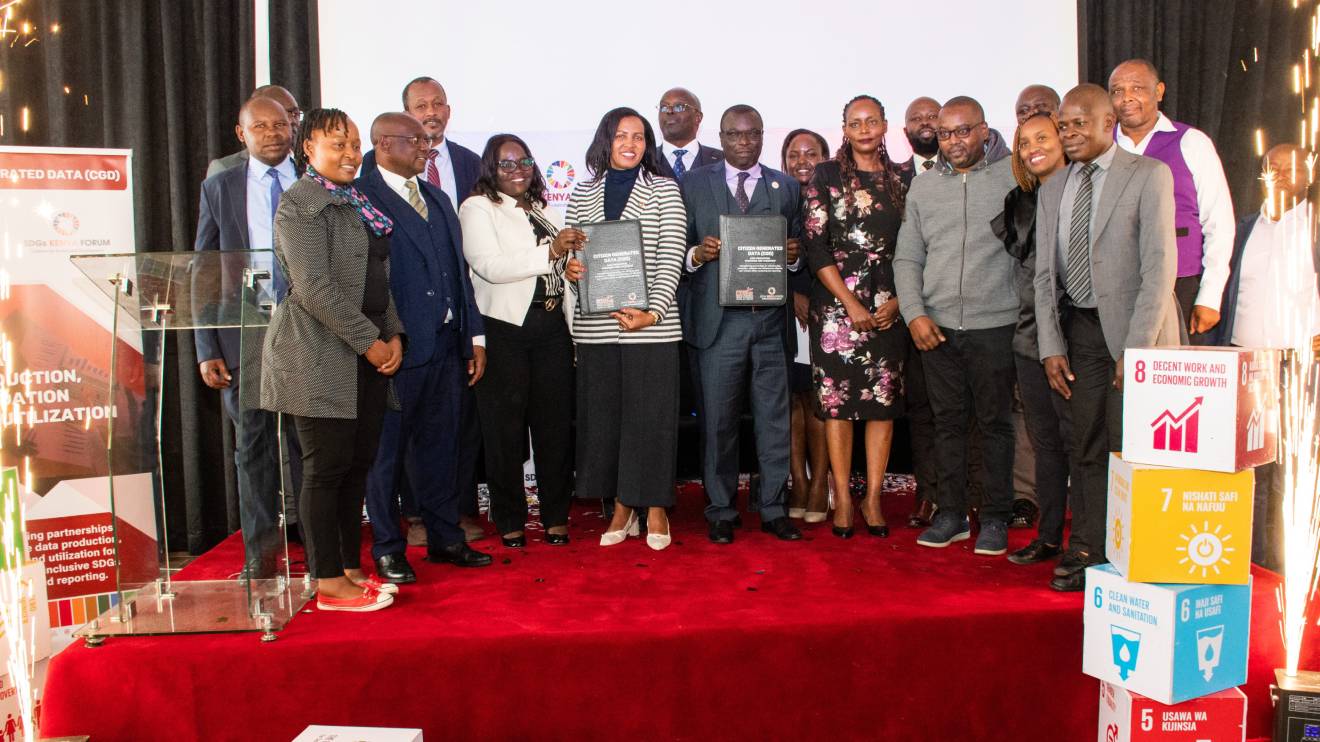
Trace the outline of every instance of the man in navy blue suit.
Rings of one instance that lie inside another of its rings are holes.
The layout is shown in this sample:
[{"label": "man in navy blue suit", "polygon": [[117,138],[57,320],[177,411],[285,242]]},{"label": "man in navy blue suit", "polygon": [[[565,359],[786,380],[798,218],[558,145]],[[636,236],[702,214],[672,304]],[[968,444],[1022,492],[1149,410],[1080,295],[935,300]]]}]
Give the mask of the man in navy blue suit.
[{"label": "man in navy blue suit", "polygon": [[784,345],[785,307],[722,307],[719,302],[719,265],[705,265],[720,259],[719,223],[721,215],[783,215],[787,221],[789,267],[798,268],[801,225],[799,183],[783,173],[759,164],[764,139],[761,115],[751,106],[735,105],[723,113],[719,127],[724,160],[689,170],[682,190],[687,211],[689,248],[685,269],[691,278],[681,309],[684,339],[696,354],[700,391],[704,402],[701,419],[704,430],[703,481],[710,503],[706,509],[711,541],[724,544],[733,542],[738,464],[738,431],[744,393],[750,396],[761,480],[756,505],[762,519],[762,530],[784,540],[799,540],[802,534],[788,520],[784,502],[790,450],[788,365]]},{"label": "man in navy blue suit", "polygon": [[391,290],[408,338],[402,365],[392,382],[399,409],[386,412],[378,455],[367,483],[367,506],[374,534],[373,555],[381,579],[398,583],[414,582],[416,578],[404,555],[406,540],[401,532],[396,498],[400,477],[405,475],[426,529],[428,560],[470,567],[490,565],[491,557],[468,547],[460,525],[457,488],[459,440],[453,433],[460,425],[464,388],[481,378],[485,362],[484,349],[473,342],[484,330],[464,259],[457,215],[446,194],[419,177],[427,168],[431,140],[420,122],[403,113],[386,113],[374,120],[370,134],[378,167],[354,183],[396,225],[391,237]]},{"label": "man in navy blue suit", "polygon": [[[446,92],[441,84],[432,77],[423,76],[414,79],[404,86],[401,97],[404,112],[420,122],[431,140],[426,165],[420,175],[429,183],[442,191],[448,196],[455,211],[470,194],[481,172],[480,157],[475,152],[448,139],[445,134],[451,111]],[[475,397],[470,388],[463,395],[463,413],[460,431],[459,487],[460,491],[460,522],[469,541],[484,537],[484,531],[477,521],[476,469],[481,443],[481,434],[476,414]],[[374,150],[364,156],[360,177],[365,177],[377,168]],[[406,515],[412,516],[411,507],[414,503],[405,481],[400,488]],[[478,337],[477,344],[484,345],[484,339]],[[415,541],[410,528],[410,544]]]},{"label": "man in navy blue suit", "polygon": [[[273,218],[281,192],[295,183],[298,177],[290,152],[292,125],[283,106],[268,97],[254,97],[242,106],[236,130],[248,153],[246,163],[221,171],[203,181],[195,250],[271,250],[273,246]],[[234,426],[239,514],[245,549],[245,575],[261,578],[272,576],[278,540],[279,466],[275,415],[257,408],[255,401],[240,394],[240,333],[239,329],[196,329],[194,338],[201,377],[207,386],[221,391],[226,414]],[[241,271],[249,260],[220,262],[226,299],[237,299]],[[252,257],[253,266],[271,271],[277,297],[287,290],[271,253]],[[249,385],[256,381],[259,368],[249,368]]]}]

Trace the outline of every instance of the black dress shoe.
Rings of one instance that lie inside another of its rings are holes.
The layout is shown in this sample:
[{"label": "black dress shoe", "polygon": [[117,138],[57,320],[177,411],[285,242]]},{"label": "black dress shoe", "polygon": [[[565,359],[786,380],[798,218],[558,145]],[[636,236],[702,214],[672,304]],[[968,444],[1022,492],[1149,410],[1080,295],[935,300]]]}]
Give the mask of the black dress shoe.
[{"label": "black dress shoe", "polygon": [[1053,573],[1057,577],[1065,577],[1079,572],[1083,572],[1087,566],[1091,565],[1093,561],[1087,552],[1075,550],[1069,550],[1063,557],[1055,568]]},{"label": "black dress shoe", "polygon": [[731,522],[733,528],[738,529],[742,528],[742,522],[741,518],[739,514],[735,514]]},{"label": "black dress shoe", "polygon": [[399,584],[409,584],[417,582],[415,572],[402,553],[383,556],[375,560],[377,575],[384,582]]},{"label": "black dress shoe", "polygon": [[545,542],[550,545],[567,545],[570,541],[569,535],[567,533],[561,534],[557,534],[546,532]]},{"label": "black dress shoe", "polygon": [[1013,504],[1012,509],[1012,516],[1009,522],[1009,528],[1014,529],[1022,529],[1031,528],[1034,524],[1039,511],[1037,506],[1029,500],[1023,499],[1016,499]]},{"label": "black dress shoe", "polygon": [[711,523],[709,529],[709,538],[711,542],[718,544],[731,544],[734,539],[733,522],[728,520],[719,520]]},{"label": "black dress shoe", "polygon": [[462,567],[480,567],[489,566],[492,562],[492,557],[488,554],[476,551],[463,542],[449,546],[428,548],[427,557],[428,561],[439,563],[447,563]]},{"label": "black dress shoe", "polygon": [[854,534],[854,530],[852,526],[846,527],[832,526],[832,534],[842,539],[850,539]]},{"label": "black dress shoe", "polygon": [[1010,554],[1007,558],[1012,563],[1020,565],[1035,564],[1053,558],[1061,552],[1060,546],[1047,545],[1042,539],[1035,539],[1027,546]]},{"label": "black dress shoe", "polygon": [[522,548],[526,546],[526,537],[525,534],[514,537],[501,535],[501,539],[502,545],[506,548]]},{"label": "black dress shoe", "polygon": [[762,522],[761,526],[761,530],[766,533],[774,535],[778,539],[786,541],[794,541],[802,539],[802,533],[790,521],[787,517],[781,517]]},{"label": "black dress shoe", "polygon": [[1084,590],[1085,586],[1085,570],[1084,569],[1065,576],[1056,576],[1052,578],[1049,584],[1050,588],[1056,591],[1063,592],[1076,592]]},{"label": "black dress shoe", "polygon": [[931,525],[931,519],[935,509],[933,503],[928,500],[921,500],[918,505],[917,509],[911,514],[908,520],[908,526],[911,528],[925,528]]}]

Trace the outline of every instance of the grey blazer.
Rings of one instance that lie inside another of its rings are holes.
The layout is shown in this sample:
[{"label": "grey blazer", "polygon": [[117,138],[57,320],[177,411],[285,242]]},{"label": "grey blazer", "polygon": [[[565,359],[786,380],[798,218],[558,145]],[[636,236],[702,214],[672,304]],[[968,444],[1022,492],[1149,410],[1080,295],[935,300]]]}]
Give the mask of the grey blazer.
[{"label": "grey blazer", "polygon": [[[1170,169],[1158,160],[1134,155],[1116,146],[1115,156],[1104,180],[1094,226],[1091,255],[1092,283],[1103,333],[1111,356],[1120,362],[1125,348],[1172,345],[1180,343],[1178,312],[1173,296],[1177,254],[1174,221],[1173,181]],[[1056,261],[1060,208],[1065,183],[1073,165],[1047,181],[1039,193],[1036,217],[1037,241],[1035,296],[1040,359],[1068,353],[1060,322],[1059,305],[1063,292],[1056,269]]]},{"label": "grey blazer", "polygon": [[404,332],[391,295],[383,333],[361,311],[367,272],[368,232],[353,208],[315,181],[305,177],[284,192],[275,218],[274,251],[291,283],[287,299],[276,308],[265,336],[261,380],[261,405],[263,409],[308,417],[354,419],[357,415],[358,358],[378,339],[387,339]]},{"label": "grey blazer", "polygon": [[244,149],[237,152],[210,161],[207,168],[206,177],[209,178],[216,174],[232,168],[240,164],[246,163],[249,157],[247,150]]}]

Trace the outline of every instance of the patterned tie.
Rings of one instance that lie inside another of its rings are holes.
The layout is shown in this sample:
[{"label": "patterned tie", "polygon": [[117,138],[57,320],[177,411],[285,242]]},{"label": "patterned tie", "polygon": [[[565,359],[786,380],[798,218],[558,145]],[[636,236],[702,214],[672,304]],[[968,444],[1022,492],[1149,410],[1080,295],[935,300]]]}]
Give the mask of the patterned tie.
[{"label": "patterned tie", "polygon": [[1099,166],[1093,162],[1082,167],[1080,171],[1081,178],[1074,202],[1071,220],[1068,249],[1066,291],[1069,297],[1076,303],[1089,303],[1092,288],[1090,262],[1090,224],[1093,188],[1092,175]]},{"label": "patterned tie", "polygon": [[930,170],[934,164],[934,160],[925,160],[922,164],[923,170]]},{"label": "patterned tie", "polygon": [[269,168],[266,174],[271,180],[269,191],[271,206],[271,217],[273,225],[275,215],[277,211],[282,192],[282,188],[276,168]]},{"label": "patterned tie", "polygon": [[427,182],[436,187],[442,188],[438,169],[437,160],[440,152],[436,149],[431,149],[428,153],[425,175]]},{"label": "patterned tie", "polygon": [[408,192],[408,202],[414,208],[424,221],[428,219],[428,209],[419,191],[417,183],[411,179],[405,182],[405,187]]},{"label": "patterned tie", "polygon": [[750,207],[750,200],[745,188],[745,184],[750,175],[748,172],[739,172],[737,176],[738,180],[735,196],[736,201],[742,213],[746,214]]},{"label": "patterned tie", "polygon": [[683,163],[683,158],[688,151],[684,149],[674,150],[675,159],[673,167],[674,174],[677,181],[681,182],[686,173],[686,167]]}]

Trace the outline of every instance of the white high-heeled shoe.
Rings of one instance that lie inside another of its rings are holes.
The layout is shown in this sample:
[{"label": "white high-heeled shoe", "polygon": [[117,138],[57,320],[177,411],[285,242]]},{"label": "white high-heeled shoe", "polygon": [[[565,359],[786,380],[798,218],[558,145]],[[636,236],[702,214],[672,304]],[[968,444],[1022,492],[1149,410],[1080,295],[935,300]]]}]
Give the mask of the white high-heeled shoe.
[{"label": "white high-heeled shoe", "polygon": [[602,534],[600,538],[600,546],[611,546],[616,545],[625,541],[627,537],[637,537],[640,533],[638,517],[635,509],[629,516],[627,521],[622,529],[613,531],[607,531]]},{"label": "white high-heeled shoe", "polygon": [[803,519],[807,511],[805,508],[790,507],[788,510],[788,517],[792,519]]},{"label": "white high-heeled shoe", "polygon": [[647,546],[653,550],[658,551],[664,550],[671,545],[672,539],[670,533],[660,534],[648,532],[646,539]]}]

